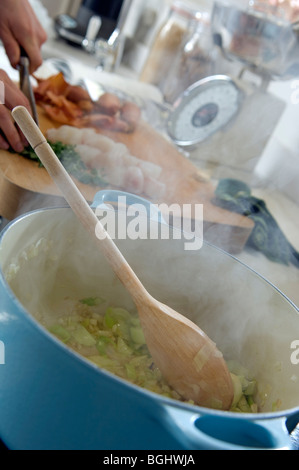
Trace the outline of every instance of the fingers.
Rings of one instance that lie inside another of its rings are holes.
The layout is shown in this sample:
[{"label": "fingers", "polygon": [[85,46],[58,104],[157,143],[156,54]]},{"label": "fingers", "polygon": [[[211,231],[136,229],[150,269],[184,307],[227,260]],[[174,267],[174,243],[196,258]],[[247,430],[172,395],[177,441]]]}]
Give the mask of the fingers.
[{"label": "fingers", "polygon": [[[48,37],[42,28],[38,28],[34,35],[28,35],[19,39],[19,44],[23,47],[27,54],[29,59],[29,70],[30,74],[34,73],[42,64],[43,60],[41,52],[41,47]],[[18,64],[20,59],[20,47],[18,47],[18,51],[17,60],[16,64]]]},{"label": "fingers", "polygon": [[18,153],[22,152],[27,144],[25,137],[21,133],[14,124],[11,115],[10,111],[4,105],[0,105],[0,127],[1,131],[0,140],[0,148],[5,149],[3,150],[8,150],[10,146]]},{"label": "fingers", "polygon": [[[44,30],[36,18],[33,28],[34,31],[30,34],[20,36],[16,35],[16,37],[19,43],[25,50],[29,58],[30,65],[29,70],[31,74],[35,72],[42,64],[43,60],[41,52],[41,46],[46,42],[47,38],[46,32]],[[17,63],[19,62],[20,56],[20,48],[18,51],[18,59]]]},{"label": "fingers", "polygon": [[29,36],[23,37],[21,41],[16,40],[10,33],[11,32],[6,32],[6,34],[2,34],[2,39],[7,55],[12,66],[16,68],[19,63],[20,59],[20,45],[24,48],[28,56],[30,66],[29,71],[31,75],[37,68],[40,67],[43,61],[41,53],[40,45],[35,38]]},{"label": "fingers", "polygon": [[8,76],[3,70],[0,70],[0,79],[4,84],[4,103],[7,108],[11,110],[16,106],[20,105],[26,107],[30,112],[31,110],[30,103],[26,97],[21,91],[18,87]]},{"label": "fingers", "polygon": [[9,144],[5,138],[5,137],[0,129],[0,149],[8,150],[9,148]]},{"label": "fingers", "polygon": [[[29,58],[29,73],[32,74],[41,66],[43,61],[40,49],[37,45],[29,43],[27,43],[27,44],[23,46],[27,53]],[[20,54],[19,52],[19,56],[20,58]]]},{"label": "fingers", "polygon": [[3,28],[1,32],[1,38],[7,55],[10,62],[13,67],[16,67],[19,61],[20,54],[20,50],[19,45],[17,41],[11,33],[9,29],[7,28]]},{"label": "fingers", "polygon": [[4,84],[4,104],[0,104],[0,129],[1,133],[0,138],[0,148],[7,150],[10,146],[17,152],[23,151],[24,147],[28,145],[27,141],[22,133],[15,125],[11,115],[11,110],[16,106],[21,105],[26,107],[31,112],[30,104],[22,92],[18,89],[17,85],[12,82],[4,71],[0,69],[0,79]]}]

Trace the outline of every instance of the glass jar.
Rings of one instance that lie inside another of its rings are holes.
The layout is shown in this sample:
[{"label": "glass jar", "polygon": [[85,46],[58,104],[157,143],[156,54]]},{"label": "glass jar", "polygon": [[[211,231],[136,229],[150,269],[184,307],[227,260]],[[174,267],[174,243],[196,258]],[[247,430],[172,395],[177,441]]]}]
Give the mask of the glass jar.
[{"label": "glass jar", "polygon": [[150,83],[159,87],[168,71],[176,57],[186,33],[190,19],[194,17],[194,10],[185,3],[178,1],[174,1],[170,8],[169,14],[165,22],[160,29],[157,34],[146,62],[139,78],[142,81]]},{"label": "glass jar", "polygon": [[179,95],[191,85],[201,79],[212,75],[215,71],[216,50],[213,41],[210,24],[210,14],[206,12],[196,12],[193,18],[189,20],[188,28],[178,53],[172,65],[164,76],[160,86],[162,92],[166,101],[172,104]]}]

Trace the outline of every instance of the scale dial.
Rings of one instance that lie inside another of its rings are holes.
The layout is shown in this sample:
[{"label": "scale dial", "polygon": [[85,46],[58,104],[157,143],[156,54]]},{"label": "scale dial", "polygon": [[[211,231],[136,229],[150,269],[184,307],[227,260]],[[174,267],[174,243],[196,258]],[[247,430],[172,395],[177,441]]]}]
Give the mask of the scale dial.
[{"label": "scale dial", "polygon": [[169,135],[176,144],[180,146],[192,146],[202,142],[227,125],[236,115],[240,109],[242,98],[242,92],[232,79],[225,75],[216,75],[199,81],[194,84],[185,91],[174,104],[174,108],[168,121],[167,126]]}]

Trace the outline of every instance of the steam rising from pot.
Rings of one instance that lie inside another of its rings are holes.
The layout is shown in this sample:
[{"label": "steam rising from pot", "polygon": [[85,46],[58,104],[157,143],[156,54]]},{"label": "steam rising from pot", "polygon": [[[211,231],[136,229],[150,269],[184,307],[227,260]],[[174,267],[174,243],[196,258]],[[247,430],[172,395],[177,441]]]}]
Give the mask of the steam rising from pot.
[{"label": "steam rising from pot", "polygon": [[[263,390],[271,384],[265,409],[270,410],[272,402],[279,398],[283,385],[280,373],[274,370],[278,363],[282,364],[285,380],[289,381],[296,373],[291,367],[289,346],[294,339],[294,329],[290,328],[293,312],[292,308],[286,308],[285,299],[252,272],[223,252],[206,244],[194,254],[183,249],[183,240],[122,240],[117,243],[143,284],[160,300],[188,317],[204,329],[227,359],[237,359],[256,377]],[[105,295],[108,303],[120,305],[129,309],[133,307],[131,299],[85,233],[71,212],[66,209],[56,209],[38,212],[22,220],[22,232],[16,230],[2,242],[1,262],[9,284],[23,305],[39,319],[51,321],[54,316],[69,315],[73,299]],[[298,393],[294,382],[294,397],[290,400],[295,407]]]}]

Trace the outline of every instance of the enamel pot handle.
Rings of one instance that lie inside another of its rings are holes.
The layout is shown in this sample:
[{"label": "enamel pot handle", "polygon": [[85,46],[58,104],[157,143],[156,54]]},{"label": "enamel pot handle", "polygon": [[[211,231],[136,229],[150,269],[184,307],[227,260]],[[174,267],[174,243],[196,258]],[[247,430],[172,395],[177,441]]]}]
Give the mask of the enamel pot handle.
[{"label": "enamel pot handle", "polygon": [[190,450],[200,449],[205,450],[292,450],[292,443],[290,435],[291,429],[288,429],[287,422],[293,418],[294,423],[299,421],[299,414],[291,416],[287,420],[285,416],[277,418],[260,419],[258,420],[243,417],[239,415],[235,417],[231,414],[225,415],[216,411],[202,415],[170,405],[165,406],[168,417],[166,421],[172,428],[177,430],[177,439],[181,440],[184,439],[183,445]]}]

